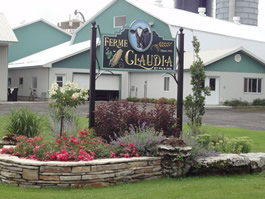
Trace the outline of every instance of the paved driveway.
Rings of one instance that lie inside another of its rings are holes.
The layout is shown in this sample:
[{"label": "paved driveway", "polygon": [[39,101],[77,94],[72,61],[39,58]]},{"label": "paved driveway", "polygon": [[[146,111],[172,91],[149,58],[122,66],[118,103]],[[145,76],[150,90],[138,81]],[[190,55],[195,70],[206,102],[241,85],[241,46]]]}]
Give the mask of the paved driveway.
[{"label": "paved driveway", "polygon": [[[239,128],[251,129],[260,130],[265,130],[265,109],[255,110],[248,110],[226,109],[207,109],[205,114],[203,118],[203,124],[218,126],[234,127]],[[4,115],[9,113],[12,108],[26,107],[30,109],[35,112],[42,114],[47,114],[49,110],[47,102],[15,102],[1,103],[0,101],[0,115]],[[86,105],[82,105],[77,108],[80,115],[84,117],[88,115],[89,109],[88,103],[84,104]],[[184,111],[184,115],[183,120],[185,124],[188,121]],[[150,107],[146,107],[151,109],[153,105],[147,105]],[[97,104],[99,103],[101,102],[97,102]]]}]

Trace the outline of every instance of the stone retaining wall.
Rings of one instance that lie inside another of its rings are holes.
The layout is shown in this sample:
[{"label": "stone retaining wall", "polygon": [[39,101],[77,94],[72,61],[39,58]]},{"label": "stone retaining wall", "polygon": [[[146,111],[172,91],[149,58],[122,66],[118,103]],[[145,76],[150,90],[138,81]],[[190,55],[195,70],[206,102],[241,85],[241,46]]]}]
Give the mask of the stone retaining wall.
[{"label": "stone retaining wall", "polygon": [[23,187],[33,187],[37,188],[48,187],[98,187],[106,186],[121,183],[135,182],[144,179],[150,179],[159,178],[162,176],[161,159],[156,157],[122,158],[116,159],[107,159],[95,160],[87,162],[43,162],[25,159],[20,159],[14,156],[0,154],[0,183],[14,184]]}]

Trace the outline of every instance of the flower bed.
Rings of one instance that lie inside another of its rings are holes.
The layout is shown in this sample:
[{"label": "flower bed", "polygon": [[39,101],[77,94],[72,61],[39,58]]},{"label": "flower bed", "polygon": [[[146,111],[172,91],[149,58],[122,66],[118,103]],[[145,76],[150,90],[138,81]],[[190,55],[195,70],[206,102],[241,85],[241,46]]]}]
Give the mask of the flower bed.
[{"label": "flower bed", "polygon": [[5,154],[0,154],[0,180],[4,183],[17,185],[23,187],[32,187],[36,188],[51,187],[96,187],[107,186],[119,183],[135,182],[139,180],[148,179],[159,178],[162,176],[161,159],[157,157],[142,157],[126,158],[104,159],[89,161],[72,162],[46,161],[48,162],[27,159],[23,159]]},{"label": "flower bed", "polygon": [[0,154],[8,154],[26,159],[30,159],[44,161],[89,161],[100,158],[110,158],[123,157],[127,158],[134,157],[140,157],[136,150],[133,143],[129,143],[128,146],[121,142],[117,145],[110,145],[104,142],[101,138],[92,136],[89,130],[81,130],[77,138],[73,135],[69,136],[65,135],[63,136],[59,136],[53,141],[48,142],[42,139],[44,138],[38,136],[33,138],[28,138],[24,136],[17,137],[18,143],[15,147],[3,148],[0,152]]}]

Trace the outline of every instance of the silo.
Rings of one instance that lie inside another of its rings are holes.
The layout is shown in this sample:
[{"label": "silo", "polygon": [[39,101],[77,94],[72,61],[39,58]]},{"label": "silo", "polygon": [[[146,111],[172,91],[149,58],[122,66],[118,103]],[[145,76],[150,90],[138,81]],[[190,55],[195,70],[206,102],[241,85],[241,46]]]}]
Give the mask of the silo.
[{"label": "silo", "polygon": [[257,26],[258,10],[258,8],[259,0],[216,0],[216,18],[225,20],[232,21],[234,17],[240,17],[240,23],[248,25],[253,25]]},{"label": "silo", "polygon": [[184,10],[189,11],[194,13],[198,13],[198,8],[201,7],[206,8],[206,13],[204,13],[208,16],[213,16],[213,1],[215,0],[175,0],[174,3],[175,3],[174,6],[175,8]]}]

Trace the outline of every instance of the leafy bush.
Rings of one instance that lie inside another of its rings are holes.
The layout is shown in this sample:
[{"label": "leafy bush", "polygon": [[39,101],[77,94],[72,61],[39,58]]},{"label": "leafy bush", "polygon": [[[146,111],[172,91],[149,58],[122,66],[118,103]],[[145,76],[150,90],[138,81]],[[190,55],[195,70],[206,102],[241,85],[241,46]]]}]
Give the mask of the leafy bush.
[{"label": "leafy bush", "polygon": [[247,106],[250,104],[246,101],[242,101],[235,99],[230,101],[228,100],[223,103],[225,104],[223,105],[230,106]]},{"label": "leafy bush", "polygon": [[261,99],[257,98],[259,99],[255,99],[252,104],[252,105],[257,106],[265,106],[265,99]]},{"label": "leafy bush", "polygon": [[156,103],[171,104],[176,104],[177,102],[175,98],[165,98],[163,97],[158,99],[152,98],[140,98],[130,97],[126,99],[129,102],[136,102],[151,103]]},{"label": "leafy bush", "polygon": [[137,128],[131,127],[128,132],[127,132],[121,137],[117,138],[110,143],[115,146],[120,146],[120,142],[121,143],[128,146],[131,144],[129,143],[134,143],[134,147],[135,147],[139,155],[144,156],[155,156],[157,152],[157,146],[165,137],[160,133],[155,131],[154,128],[147,128],[143,127]]},{"label": "leafy bush", "polygon": [[45,120],[43,116],[40,116],[25,108],[20,108],[22,109],[14,109],[12,110],[10,115],[9,116],[9,120],[6,129],[8,132],[9,133],[19,135],[23,135],[29,137],[33,137],[39,135],[41,131],[42,131],[44,126],[43,125],[45,122]]},{"label": "leafy bush", "polygon": [[250,152],[251,148],[251,142],[248,137],[243,137],[229,138],[222,136],[216,134],[216,135],[211,136],[208,134],[201,134],[203,135],[199,135],[196,137],[198,142],[202,145],[205,146],[207,146],[215,151],[223,153],[246,153]]},{"label": "leafy bush", "polygon": [[154,109],[148,112],[146,111],[146,107],[145,103],[141,109],[138,108],[135,103],[129,103],[125,101],[114,101],[112,102],[104,103],[97,106],[95,113],[95,129],[96,135],[103,138],[109,142],[113,139],[115,139],[115,136],[120,137],[124,135],[126,131],[128,131],[130,126],[136,128],[145,124],[146,127],[154,127],[155,131],[162,132],[165,136],[174,135],[178,136],[178,127],[177,123],[178,121],[175,116],[175,106],[173,105],[167,106],[161,103],[160,104],[156,104]]},{"label": "leafy bush", "polygon": [[199,142],[196,136],[195,136],[190,133],[188,134],[183,134],[183,140],[187,145],[192,147],[191,154],[191,158],[194,159],[204,157],[213,156],[217,156],[219,153],[210,148],[209,145],[204,142]]}]

